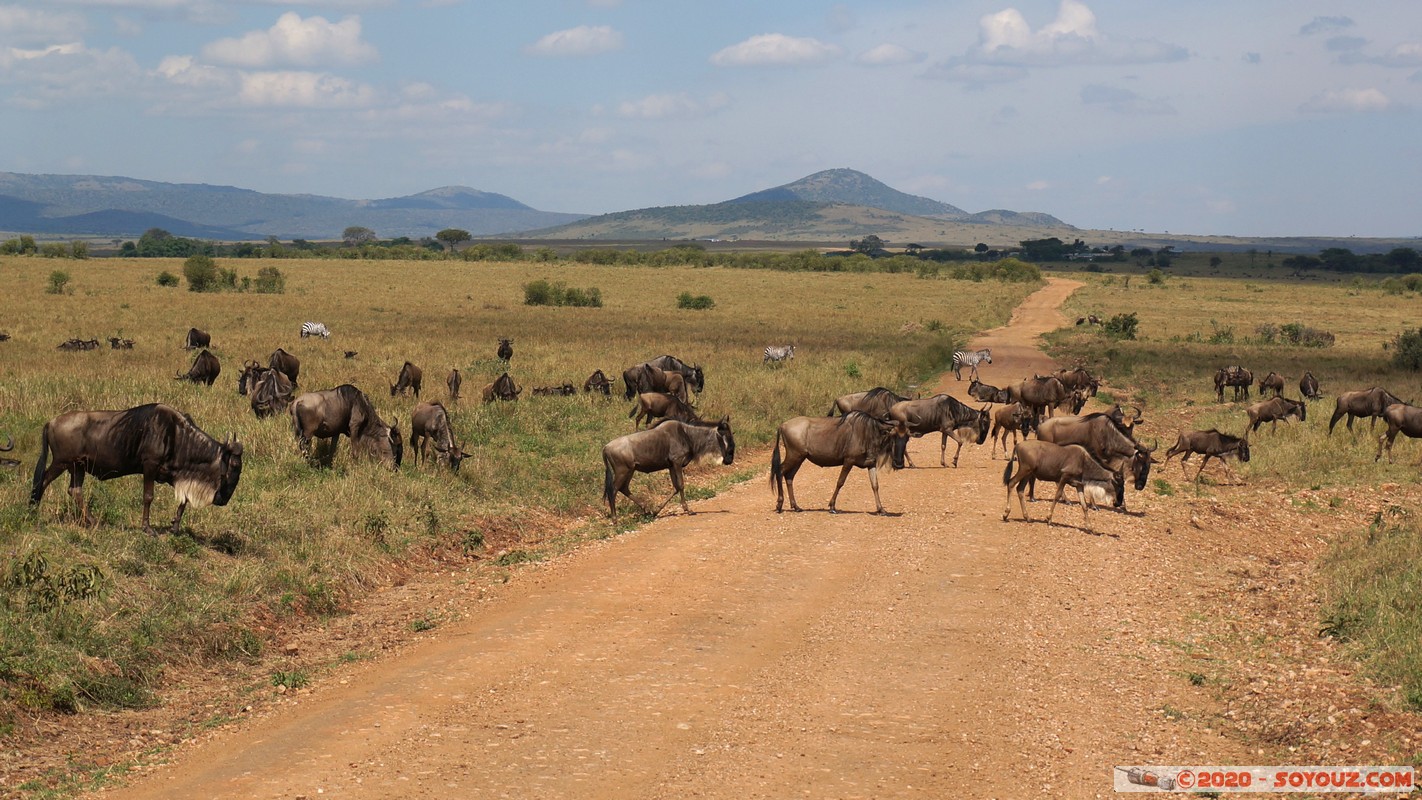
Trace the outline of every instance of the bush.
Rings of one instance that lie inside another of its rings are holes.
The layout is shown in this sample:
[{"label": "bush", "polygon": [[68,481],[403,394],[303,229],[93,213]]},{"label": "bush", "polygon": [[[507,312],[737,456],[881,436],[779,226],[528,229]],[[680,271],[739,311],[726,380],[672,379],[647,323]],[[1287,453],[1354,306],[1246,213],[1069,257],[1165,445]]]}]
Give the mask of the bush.
[{"label": "bush", "polygon": [[54,270],[49,277],[49,285],[46,290],[46,293],[59,295],[67,293],[67,286],[72,277],[68,272],[61,270]]},{"label": "bush", "polygon": [[591,286],[587,289],[569,288],[561,282],[550,282],[545,279],[539,279],[524,285],[525,305],[577,306],[584,307],[599,307],[603,305],[600,289]]},{"label": "bush", "polygon": [[714,308],[715,302],[710,296],[706,295],[693,296],[690,292],[683,292],[678,296],[677,307],[682,309],[703,310]]},{"label": "bush", "polygon": [[1412,371],[1422,370],[1422,327],[1416,330],[1405,331],[1395,336],[1391,346],[1393,354],[1391,359],[1393,366]]},{"label": "bush", "polygon": [[1104,331],[1108,336],[1118,339],[1135,339],[1137,327],[1139,321],[1135,312],[1125,314],[1117,314],[1107,321],[1104,326]]},{"label": "bush", "polygon": [[168,287],[174,287],[179,285],[179,278],[175,275],[165,270],[158,275],[156,281],[159,286]]},{"label": "bush", "polygon": [[255,292],[260,293],[268,293],[279,294],[284,293],[285,283],[284,275],[275,267],[268,266],[259,270],[255,282]]},{"label": "bush", "polygon": [[199,292],[218,291],[218,269],[213,259],[207,255],[198,254],[191,256],[185,261],[183,271],[190,291]]},{"label": "bush", "polygon": [[1158,268],[1152,270],[1148,275],[1148,282],[1153,285],[1162,285],[1164,282],[1164,273]]}]

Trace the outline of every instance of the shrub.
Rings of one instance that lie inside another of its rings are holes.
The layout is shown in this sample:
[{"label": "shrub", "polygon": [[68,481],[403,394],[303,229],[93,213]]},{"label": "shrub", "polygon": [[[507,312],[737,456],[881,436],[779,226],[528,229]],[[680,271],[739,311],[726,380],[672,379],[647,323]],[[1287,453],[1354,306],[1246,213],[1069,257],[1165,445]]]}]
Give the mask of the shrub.
[{"label": "shrub", "polygon": [[1164,273],[1158,268],[1151,270],[1147,277],[1148,277],[1148,282],[1153,285],[1162,285],[1164,282]]},{"label": "shrub", "polygon": [[714,308],[715,302],[710,296],[706,295],[693,296],[690,292],[683,292],[678,296],[677,307],[682,309],[703,310]]},{"label": "shrub", "polygon": [[1135,312],[1125,314],[1117,314],[1107,321],[1104,326],[1104,331],[1108,336],[1118,339],[1135,339],[1137,327],[1139,321]]},{"label": "shrub", "polygon": [[179,285],[179,278],[175,275],[165,270],[158,275],[156,281],[159,286],[170,287],[174,287]]},{"label": "shrub", "polygon": [[268,266],[259,270],[255,282],[255,292],[260,293],[272,293],[277,294],[284,293],[285,283],[285,276],[275,267]]},{"label": "shrub", "polygon": [[42,257],[49,258],[65,258],[69,257],[70,251],[66,244],[55,242],[41,244],[39,252]]},{"label": "shrub", "polygon": [[218,269],[213,259],[207,255],[197,254],[189,257],[184,263],[183,273],[188,283],[189,291],[200,292],[216,291],[218,287]]},{"label": "shrub", "polygon": [[1393,366],[1414,371],[1422,370],[1422,328],[1400,333],[1394,337],[1391,347],[1393,354],[1391,359]]},{"label": "shrub", "polygon": [[45,291],[50,294],[65,294],[67,291],[67,286],[71,278],[68,272],[61,270],[54,270],[49,277],[49,284]]},{"label": "shrub", "polygon": [[584,307],[599,307],[603,305],[600,289],[592,286],[586,289],[568,288],[561,282],[550,282],[545,279],[539,279],[524,285],[525,305],[579,306]]}]

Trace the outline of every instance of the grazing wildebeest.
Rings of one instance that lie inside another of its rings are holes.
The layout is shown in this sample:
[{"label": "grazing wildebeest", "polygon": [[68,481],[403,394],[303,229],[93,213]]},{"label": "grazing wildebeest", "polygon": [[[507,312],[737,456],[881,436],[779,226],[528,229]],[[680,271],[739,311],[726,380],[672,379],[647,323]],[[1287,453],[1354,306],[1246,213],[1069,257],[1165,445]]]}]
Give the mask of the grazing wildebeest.
[{"label": "grazing wildebeest", "polygon": [[694,407],[677,396],[660,392],[647,392],[638,394],[637,403],[629,413],[629,418],[634,418],[634,430],[640,427],[642,420],[646,420],[648,427],[654,427],[654,420],[669,418],[689,422],[700,422],[701,420]]},{"label": "grazing wildebeest", "polygon": [[971,396],[984,402],[997,403],[1010,403],[1011,401],[1007,390],[983,383],[974,378],[970,382],[968,391]]},{"label": "grazing wildebeest", "polygon": [[300,331],[300,338],[318,337],[324,339],[330,338],[330,332],[326,325],[319,322],[307,321],[302,324]]},{"label": "grazing wildebeest", "polygon": [[210,347],[211,337],[209,333],[196,328],[190,328],[186,335],[184,349],[194,349]]},{"label": "grazing wildebeest", "polygon": [[357,357],[358,351],[348,351],[344,351],[344,359],[353,359]]},{"label": "grazing wildebeest", "polygon": [[197,383],[204,383],[208,386],[212,385],[220,373],[220,364],[217,358],[204,348],[195,358],[188,372],[175,375],[175,380],[185,380]]},{"label": "grazing wildebeest", "polygon": [[459,370],[456,368],[451,370],[447,377],[446,382],[450,399],[456,401],[460,399],[460,389],[462,385],[462,377]]},{"label": "grazing wildebeest", "polygon": [[466,454],[461,446],[455,442],[448,413],[438,401],[419,403],[412,412],[410,442],[417,464],[422,460],[428,460],[428,448],[432,443],[435,449],[437,462],[444,465],[457,472]]},{"label": "grazing wildebeest", "polygon": [[1329,424],[1330,436],[1338,420],[1347,415],[1347,429],[1351,431],[1354,418],[1370,418],[1370,430],[1375,426],[1377,417],[1381,417],[1388,406],[1403,402],[1397,397],[1381,387],[1373,387],[1366,390],[1349,391],[1338,396],[1335,408]]},{"label": "grazing wildebeest", "polygon": [[[1124,487],[1126,472],[1129,468],[1135,491],[1142,491],[1147,484],[1154,449],[1135,441],[1122,425],[1106,413],[1096,413],[1083,416],[1063,417],[1041,421],[1036,434],[1040,440],[1061,445],[1075,444],[1084,447],[1095,460],[1120,477]],[[1124,494],[1117,505],[1124,506]]]},{"label": "grazing wildebeest", "polygon": [[1099,380],[1083,367],[1078,367],[1071,369],[1058,369],[1052,374],[1070,391],[1081,391],[1088,397],[1096,395],[1099,389]]},{"label": "grazing wildebeest", "polygon": [[1031,410],[1035,420],[1039,420],[1044,410],[1049,417],[1054,415],[1055,409],[1068,399],[1070,394],[1060,380],[1051,376],[1035,376],[1029,379],[1024,379],[1006,388],[1012,402],[1020,402]]},{"label": "grazing wildebeest", "polygon": [[300,360],[280,347],[269,356],[268,366],[284,373],[291,381],[293,385],[297,384],[300,370]]},{"label": "grazing wildebeest", "polygon": [[258,367],[252,362],[255,369],[246,384],[250,394],[250,405],[257,418],[263,418],[285,412],[293,401],[294,385],[286,375],[278,370]]},{"label": "grazing wildebeest", "polygon": [[108,341],[110,342],[111,348],[116,350],[121,349],[133,349],[134,345],[134,341],[132,339],[128,339],[116,337],[109,337]]},{"label": "grazing wildebeest", "polygon": [[1385,446],[1388,455],[1389,463],[1393,463],[1392,450],[1393,443],[1398,433],[1402,432],[1410,438],[1422,438],[1422,409],[1405,403],[1396,403],[1387,407],[1383,412],[1382,417],[1388,426],[1387,432],[1379,436],[1378,452],[1375,461],[1380,459]]},{"label": "grazing wildebeest", "polygon": [[973,379],[978,377],[977,367],[979,363],[993,364],[989,347],[974,351],[955,351],[952,356],[952,370],[957,380],[961,380],[961,369],[966,367],[971,370],[970,374]]},{"label": "grazing wildebeest", "polygon": [[390,394],[392,398],[398,394],[402,395],[408,390],[413,390],[414,396],[418,398],[420,394],[422,383],[422,370],[407,360],[403,365],[398,376],[395,384],[390,385]]},{"label": "grazing wildebeest", "polygon": [[[19,466],[21,462],[17,460],[8,458],[0,458],[0,466]],[[13,451],[15,444],[13,438],[7,435],[7,445],[4,447],[0,447],[0,452],[8,452]]]},{"label": "grazing wildebeest", "polygon": [[1214,429],[1206,431],[1192,431],[1180,433],[1176,442],[1166,453],[1165,464],[1175,455],[1182,454],[1182,476],[1186,474],[1185,464],[1191,454],[1199,453],[1205,456],[1194,480],[1198,481],[1210,458],[1218,459],[1233,479],[1237,480],[1225,459],[1231,456],[1246,464],[1250,459],[1250,452],[1247,438],[1222,433]]},{"label": "grazing wildebeest", "polygon": [[1271,370],[1265,377],[1260,379],[1258,383],[1258,394],[1262,398],[1267,391],[1273,390],[1275,398],[1281,396],[1284,388],[1284,377]]},{"label": "grazing wildebeest", "polygon": [[1253,378],[1253,372],[1237,365],[1219,369],[1214,375],[1214,384],[1218,402],[1224,402],[1224,387],[1232,387],[1234,391],[1234,400],[1238,401],[1242,399],[1248,400]]},{"label": "grazing wildebeest", "polygon": [[57,346],[57,349],[68,351],[84,351],[97,349],[99,345],[98,339],[84,340],[75,338],[71,338]]},{"label": "grazing wildebeest", "polygon": [[[41,448],[33,479],[30,506],[39,505],[46,487],[62,472],[70,472],[70,493],[85,524],[93,524],[82,498],[84,475],[91,474],[101,481],[137,473],[143,476],[142,526],[146,533],[154,533],[149,518],[155,483],[172,485],[179,505],[171,529],[176,534],[187,505],[227,505],[237,487],[242,469],[243,446],[232,437],[222,443],[200,430],[190,417],[163,404],[148,404],[120,411],[75,411],[59,415],[45,424],[41,437]],[[54,460],[47,465],[51,452]]]},{"label": "grazing wildebeest", "polygon": [[1257,431],[1260,425],[1265,422],[1271,423],[1271,430],[1276,427],[1278,421],[1286,421],[1291,417],[1296,417],[1302,422],[1306,421],[1306,405],[1304,401],[1296,401],[1285,398],[1280,395],[1247,407],[1246,411],[1249,421],[1249,428],[1251,432]]},{"label": "grazing wildebeest", "polygon": [[879,419],[887,419],[889,410],[894,404],[912,399],[898,395],[885,387],[877,387],[870,390],[843,395],[836,399],[827,413],[827,416],[833,416],[837,410],[842,416],[852,411],[859,411]]},{"label": "grazing wildebeest", "polygon": [[510,338],[500,338],[496,354],[498,359],[502,361],[507,362],[511,360],[513,353],[512,344],[514,339]]},{"label": "grazing wildebeest", "polygon": [[535,387],[532,391],[533,396],[571,396],[576,394],[576,389],[571,383],[565,382],[564,384],[544,387]]},{"label": "grazing wildebeest", "polygon": [[774,362],[780,364],[788,360],[794,360],[795,345],[791,344],[790,345],[774,346],[768,346],[764,348],[763,355],[763,364]]},{"label": "grazing wildebeest", "polygon": [[[1084,447],[1072,444],[1064,445],[1043,441],[1026,440],[1017,445],[1007,462],[1003,474],[1003,483],[1007,488],[1007,503],[1004,510],[1003,521],[1009,520],[1012,491],[1016,489],[1024,521],[1031,521],[1024,496],[1025,485],[1040,480],[1054,482],[1058,485],[1046,520],[1050,525],[1056,506],[1063,496],[1065,488],[1069,485],[1076,489],[1083,509],[1083,528],[1088,524],[1088,507],[1103,504],[1109,500],[1117,507],[1124,505],[1124,485],[1119,475],[1096,461]],[[1013,474],[1013,462],[1020,464],[1017,473]]]},{"label": "grazing wildebeest", "polygon": [[734,461],[735,443],[728,416],[715,423],[691,423],[668,419],[649,429],[621,436],[606,444],[602,450],[605,472],[603,498],[608,503],[610,516],[616,518],[616,498],[618,493],[624,494],[646,514],[646,510],[631,494],[629,488],[631,479],[636,472],[649,473],[668,470],[674,492],[650,516],[656,516],[672,498],[679,495],[684,513],[693,514],[685,500],[683,470],[692,462],[706,462],[730,466]]},{"label": "grazing wildebeest", "polygon": [[[970,440],[979,445],[985,442],[990,430],[991,422],[987,407],[977,411],[945,393],[928,398],[901,401],[894,404],[889,408],[888,418],[903,423],[910,435],[916,438],[934,432],[941,432],[940,466],[946,466],[946,444],[950,437],[957,443],[953,465],[956,469],[964,442]],[[909,467],[914,466],[906,451],[906,461]]]},{"label": "grazing wildebeest", "polygon": [[388,425],[380,419],[368,397],[354,385],[344,384],[333,389],[304,393],[293,402],[288,410],[301,452],[309,458],[312,438],[330,439],[333,456],[341,435],[350,437],[352,456],[377,458],[398,470],[403,456],[403,440],[398,429],[398,420],[393,419]]},{"label": "grazing wildebeest", "polygon": [[1017,445],[1019,432],[1024,440],[1035,428],[1032,415],[1029,409],[1020,403],[1013,403],[1000,406],[993,411],[993,427],[990,433],[993,443],[990,457],[995,459],[995,454],[999,439],[1005,456],[1009,453],[1007,446],[1007,437],[1011,434],[1014,446]]},{"label": "grazing wildebeest", "polygon": [[482,400],[486,403],[497,400],[512,401],[517,399],[522,390],[506,371],[500,376],[482,389]]},{"label": "grazing wildebeest", "polygon": [[610,398],[612,383],[607,377],[601,369],[596,369],[583,384],[583,389],[584,393],[598,392]]},{"label": "grazing wildebeest", "polygon": [[676,395],[684,400],[689,400],[687,388],[688,381],[681,372],[666,369],[643,363],[630,368],[623,373],[623,378],[626,388],[627,399],[631,399],[635,393],[648,392],[664,392]]},{"label": "grazing wildebeest", "polygon": [[1304,375],[1300,380],[1299,386],[1301,394],[1306,400],[1313,400],[1322,398],[1319,383],[1310,371],[1306,371]]},{"label": "grazing wildebeest", "polygon": [[[876,514],[885,514],[879,495],[878,468],[903,469],[908,433],[903,423],[879,418],[857,411],[850,411],[841,417],[795,417],[781,424],[777,430],[771,463],[770,482],[777,498],[776,511],[781,513],[787,490],[792,511],[802,511],[795,499],[793,487],[794,477],[805,460],[822,467],[840,466],[841,470],[829,503],[829,513],[837,513],[836,505],[837,497],[850,471],[856,467],[867,470],[876,505]],[[785,457],[782,463],[779,443],[785,442]]]}]

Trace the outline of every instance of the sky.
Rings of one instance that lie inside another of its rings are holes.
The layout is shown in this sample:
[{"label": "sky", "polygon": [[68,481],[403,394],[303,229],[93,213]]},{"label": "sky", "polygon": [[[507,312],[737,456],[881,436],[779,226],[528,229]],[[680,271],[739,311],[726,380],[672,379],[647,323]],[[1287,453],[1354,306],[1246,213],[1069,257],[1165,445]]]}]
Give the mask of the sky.
[{"label": "sky", "polygon": [[653,206],[712,203],[784,184],[827,168],[856,168],[899,190],[977,210],[1044,211],[1081,228],[1250,236],[1422,236],[1422,3],[1417,0],[1011,0],[989,1],[615,0],[0,0],[0,172],[108,175],[358,199],[397,197],[452,184],[504,194],[540,210],[596,214]]}]

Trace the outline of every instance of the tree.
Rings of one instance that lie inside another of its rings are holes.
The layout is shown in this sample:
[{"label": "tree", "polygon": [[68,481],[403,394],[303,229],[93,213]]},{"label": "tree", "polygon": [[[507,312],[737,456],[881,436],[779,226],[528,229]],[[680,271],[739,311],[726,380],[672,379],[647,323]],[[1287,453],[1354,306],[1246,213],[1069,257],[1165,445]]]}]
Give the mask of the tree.
[{"label": "tree", "polygon": [[347,246],[354,247],[370,243],[377,239],[376,233],[372,230],[366,227],[360,226],[350,226],[345,229],[342,235],[342,239]]},{"label": "tree", "polygon": [[213,259],[209,256],[198,254],[190,257],[185,261],[183,270],[190,291],[199,292],[213,291],[217,289],[218,275],[218,269]]},{"label": "tree", "polygon": [[469,241],[473,238],[467,230],[454,228],[449,228],[439,231],[436,235],[436,239],[448,245],[449,250],[452,254],[457,248],[457,244]]},{"label": "tree", "polygon": [[870,234],[859,240],[851,240],[850,245],[851,249],[857,252],[870,255],[884,248],[884,241],[876,235]]}]

